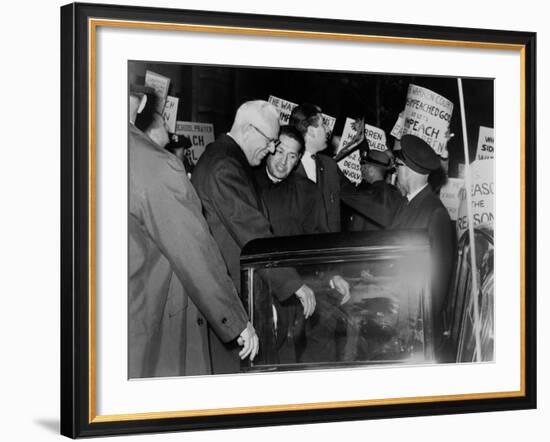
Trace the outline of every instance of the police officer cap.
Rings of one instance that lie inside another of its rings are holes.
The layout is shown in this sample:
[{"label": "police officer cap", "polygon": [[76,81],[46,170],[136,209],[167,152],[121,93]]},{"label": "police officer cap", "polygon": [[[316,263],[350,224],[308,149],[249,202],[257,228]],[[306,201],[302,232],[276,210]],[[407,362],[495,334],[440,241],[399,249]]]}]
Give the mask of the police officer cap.
[{"label": "police officer cap", "polygon": [[401,148],[399,155],[405,164],[411,169],[420,174],[427,175],[431,172],[441,168],[439,158],[432,148],[423,140],[413,135],[403,135],[401,139]]}]

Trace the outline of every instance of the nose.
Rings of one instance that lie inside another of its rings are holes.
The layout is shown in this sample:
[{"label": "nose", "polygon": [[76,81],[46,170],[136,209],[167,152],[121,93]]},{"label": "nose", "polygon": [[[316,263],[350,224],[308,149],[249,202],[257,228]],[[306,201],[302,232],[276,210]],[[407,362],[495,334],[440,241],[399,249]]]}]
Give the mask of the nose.
[{"label": "nose", "polygon": [[272,154],[275,152],[275,143],[272,141],[270,141],[267,146],[268,152]]}]

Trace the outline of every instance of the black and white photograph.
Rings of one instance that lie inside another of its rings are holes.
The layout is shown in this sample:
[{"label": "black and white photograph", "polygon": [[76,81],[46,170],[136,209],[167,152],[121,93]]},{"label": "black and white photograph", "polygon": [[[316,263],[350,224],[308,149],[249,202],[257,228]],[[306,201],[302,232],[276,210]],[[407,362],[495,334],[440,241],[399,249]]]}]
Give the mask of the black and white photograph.
[{"label": "black and white photograph", "polygon": [[128,60],[128,379],[173,377],[390,366],[406,366],[491,363],[495,360],[494,293],[493,275],[495,185],[494,78],[280,68],[186,63]]}]

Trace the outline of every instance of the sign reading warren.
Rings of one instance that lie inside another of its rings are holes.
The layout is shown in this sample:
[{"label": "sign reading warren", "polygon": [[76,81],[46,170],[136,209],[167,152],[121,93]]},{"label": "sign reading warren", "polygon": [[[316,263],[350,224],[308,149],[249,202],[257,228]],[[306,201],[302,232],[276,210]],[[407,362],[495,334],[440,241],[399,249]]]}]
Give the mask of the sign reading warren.
[{"label": "sign reading warren", "polygon": [[185,150],[185,154],[190,163],[195,165],[209,143],[213,142],[215,138],[213,125],[208,123],[189,122],[183,121],[176,121],[176,134],[179,136],[185,136],[191,141],[191,147]]},{"label": "sign reading warren", "polygon": [[428,89],[410,83],[405,108],[403,112],[404,122],[402,135],[410,134],[415,135],[427,142],[434,150],[440,156],[446,157],[449,127],[453,109],[453,103],[444,97]]},{"label": "sign reading warren", "polygon": [[[275,106],[279,112],[279,122],[281,126],[288,125],[290,117],[292,110],[298,105],[290,101],[286,100],[270,95],[268,99],[268,102]],[[336,120],[336,118],[322,113],[323,123],[327,129],[330,135],[333,131]]]},{"label": "sign reading warren", "polygon": [[386,136],[384,130],[377,127],[371,125],[365,124],[365,138],[367,141],[369,149],[383,151],[387,150],[386,141]]},{"label": "sign reading warren", "polygon": [[[471,179],[471,190],[472,212],[474,227],[481,224],[487,224],[492,225],[494,218],[494,160],[485,160],[481,161],[475,161],[470,165]],[[466,194],[461,197],[457,220],[457,229],[458,239],[468,228],[468,216]]]},{"label": "sign reading warren", "polygon": [[477,150],[476,156],[476,160],[494,159],[494,150],[495,146],[494,141],[494,132],[493,128],[488,128],[480,125],[479,132]]},{"label": "sign reading warren", "polygon": [[170,78],[163,76],[152,71],[147,70],[145,77],[145,85],[153,89],[156,97],[155,110],[161,115],[164,107],[170,84]]}]

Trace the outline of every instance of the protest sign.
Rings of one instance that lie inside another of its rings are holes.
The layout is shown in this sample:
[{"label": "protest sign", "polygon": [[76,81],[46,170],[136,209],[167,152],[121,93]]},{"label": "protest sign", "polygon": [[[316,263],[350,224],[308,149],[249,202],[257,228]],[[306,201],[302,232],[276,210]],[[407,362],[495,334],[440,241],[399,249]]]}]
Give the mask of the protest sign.
[{"label": "protest sign", "polygon": [[270,95],[268,99],[268,102],[275,106],[279,112],[279,121],[281,126],[288,125],[290,116],[292,111],[297,105],[297,104],[274,96]]},{"label": "protest sign", "polygon": [[386,136],[384,130],[377,127],[371,125],[365,124],[365,138],[367,141],[369,149],[383,151],[387,150],[386,141]]},{"label": "protest sign", "polygon": [[170,96],[167,96],[166,99],[165,104],[162,115],[166,123],[168,129],[170,133],[175,133],[176,129],[177,110],[178,108],[179,98]]},{"label": "protest sign", "polygon": [[[494,160],[485,160],[481,161],[475,161],[470,165],[471,181],[472,214],[474,222],[474,227],[483,224],[487,224],[492,225],[494,218]],[[457,229],[458,239],[468,228],[468,216],[466,195],[462,195],[459,207],[457,221]]]},{"label": "protest sign", "polygon": [[[359,184],[362,179],[360,161],[360,153],[357,149],[341,159],[337,164],[346,177],[355,184]],[[357,131],[354,127],[356,121],[350,118],[346,118],[346,121],[337,152],[337,154],[345,149],[350,147],[354,144],[359,144],[362,140],[362,138],[358,140],[356,138]]]},{"label": "protest sign", "polygon": [[[279,112],[279,122],[281,126],[289,125],[289,120],[293,109],[298,105],[290,101],[286,100],[270,95],[267,101],[272,104]],[[328,135],[330,135],[334,129],[336,118],[322,113],[323,123],[327,129]]]},{"label": "protest sign", "polygon": [[480,125],[479,131],[478,142],[477,147],[476,160],[494,159],[494,132],[493,128],[488,128]]},{"label": "protest sign", "polygon": [[168,94],[170,83],[170,78],[163,76],[152,71],[147,70],[145,77],[145,85],[153,89],[156,97],[155,110],[161,114],[164,108],[165,101]]},{"label": "protest sign", "polygon": [[411,134],[417,136],[427,142],[434,150],[439,155],[445,157],[447,151],[446,146],[448,139],[448,134],[453,108],[453,103],[444,97],[428,89],[410,83],[405,108],[403,112],[404,122],[402,135]]},{"label": "protest sign", "polygon": [[391,134],[390,132],[391,136],[392,136],[398,140],[400,140],[403,132],[404,124],[404,113],[400,112],[398,116],[398,118],[392,129]]},{"label": "protest sign", "polygon": [[456,221],[458,217],[458,212],[461,200],[461,191],[464,187],[464,180],[459,178],[448,178],[447,182],[440,190],[440,198],[443,204],[447,209],[449,213],[450,219]]},{"label": "protest sign", "polygon": [[213,125],[208,123],[189,122],[183,121],[176,121],[176,135],[187,137],[191,143],[191,147],[184,152],[189,162],[195,165],[204,151],[206,146],[215,140]]}]

